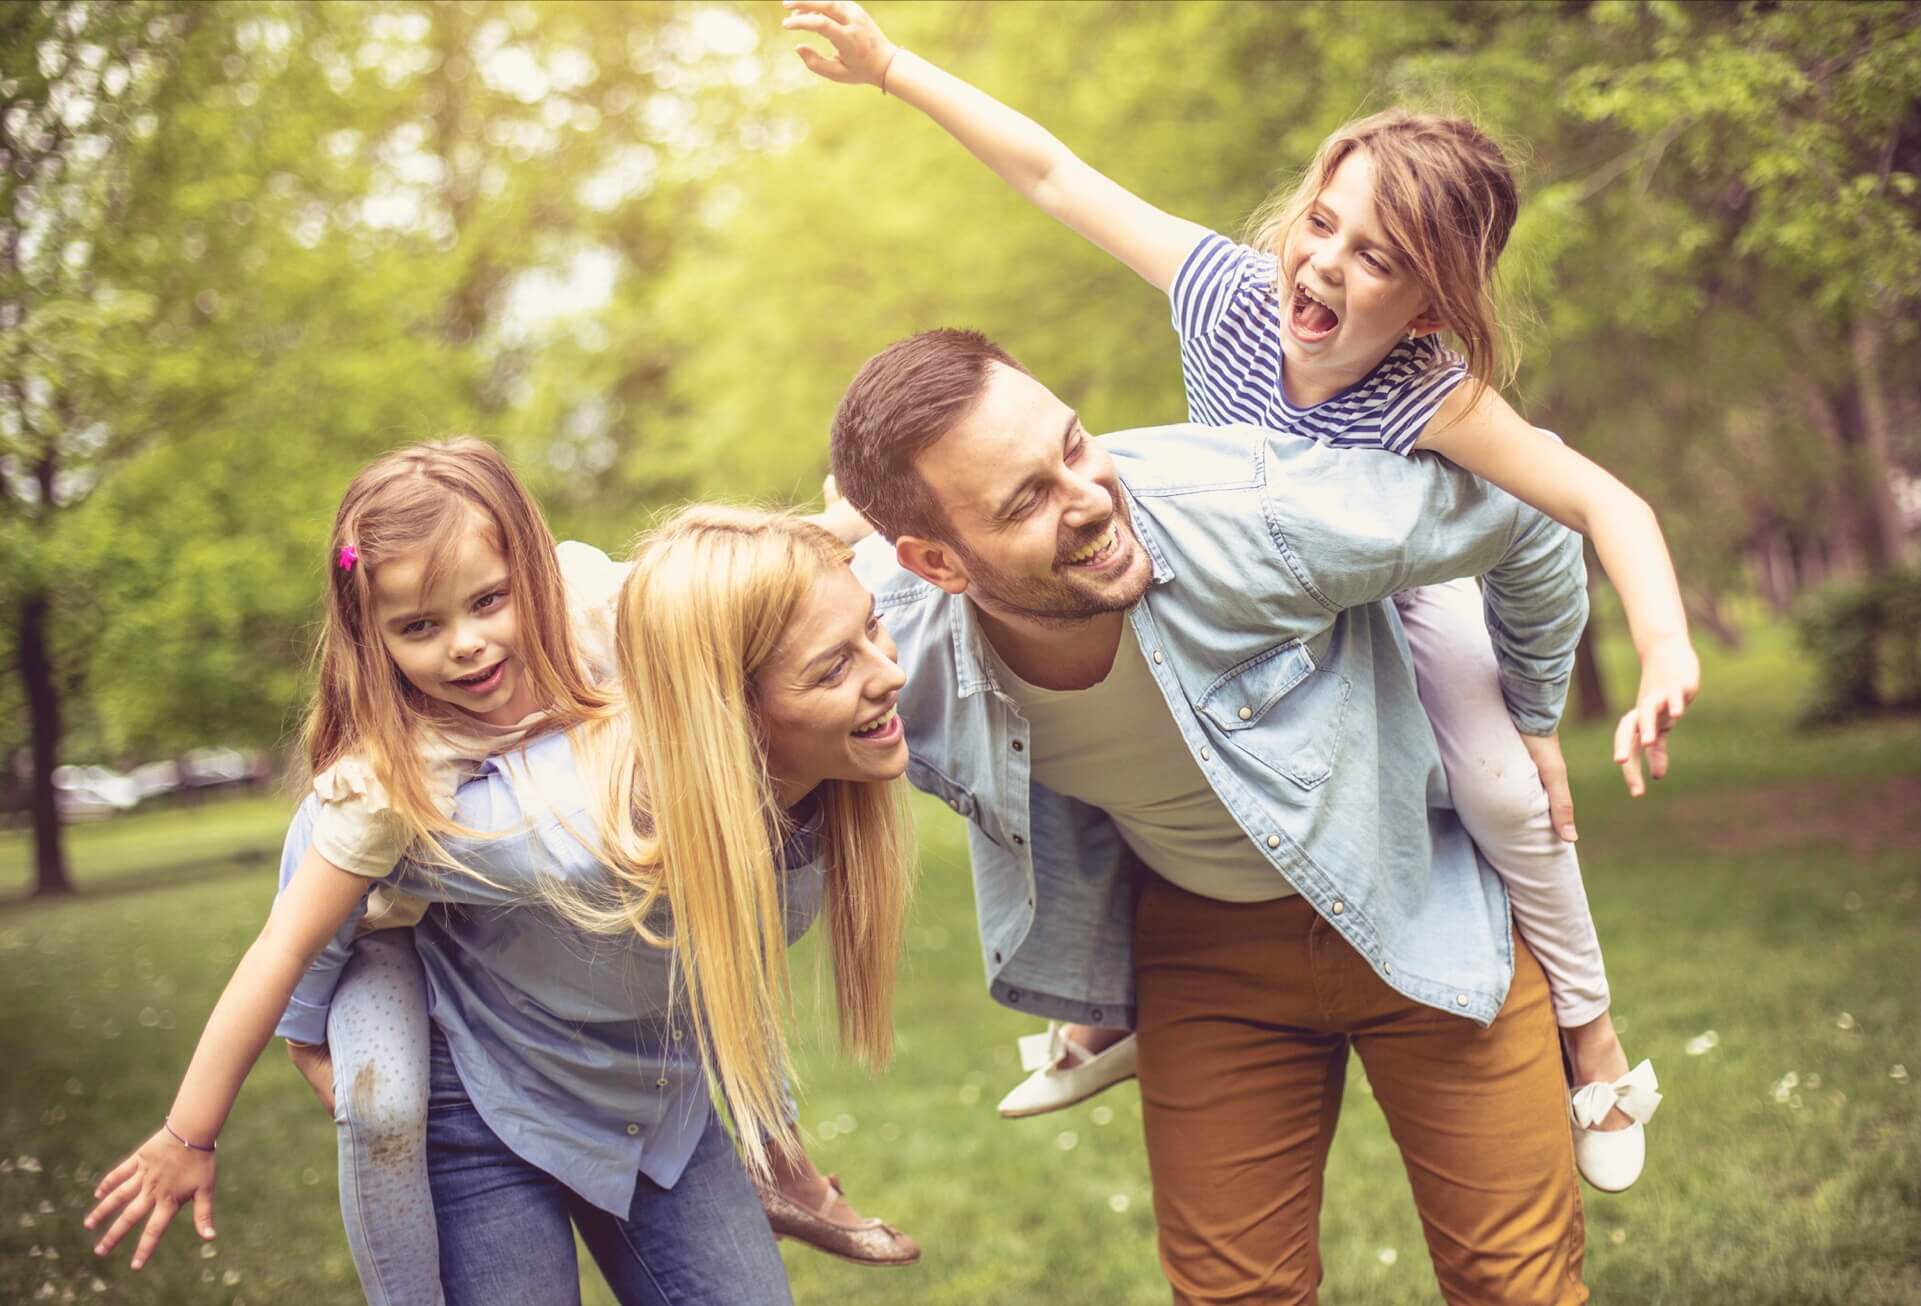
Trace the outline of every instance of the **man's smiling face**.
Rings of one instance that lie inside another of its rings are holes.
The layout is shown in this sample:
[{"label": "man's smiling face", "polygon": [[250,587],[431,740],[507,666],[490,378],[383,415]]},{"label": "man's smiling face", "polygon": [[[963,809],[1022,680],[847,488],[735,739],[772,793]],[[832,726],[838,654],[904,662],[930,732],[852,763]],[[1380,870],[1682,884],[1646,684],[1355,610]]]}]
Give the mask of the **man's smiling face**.
[{"label": "man's smiling face", "polygon": [[960,421],[919,455],[914,466],[932,490],[948,523],[947,538],[937,543],[950,551],[959,589],[996,616],[1068,623],[1130,607],[1144,594],[1152,575],[1150,562],[1132,527],[1113,462],[1103,447],[1086,433],[1075,413],[1030,375],[995,363],[980,398]]}]

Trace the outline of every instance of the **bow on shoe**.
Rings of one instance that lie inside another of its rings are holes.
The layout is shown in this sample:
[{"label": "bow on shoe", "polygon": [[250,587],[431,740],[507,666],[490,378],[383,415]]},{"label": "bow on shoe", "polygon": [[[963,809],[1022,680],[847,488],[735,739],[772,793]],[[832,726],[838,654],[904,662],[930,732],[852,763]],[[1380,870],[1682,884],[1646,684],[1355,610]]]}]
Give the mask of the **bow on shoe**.
[{"label": "bow on shoe", "polygon": [[1069,1045],[1061,1022],[1051,1020],[1045,1033],[1021,1036],[1017,1041],[1023,1071],[1032,1072],[1052,1068],[1057,1065],[1065,1054]]},{"label": "bow on shoe", "polygon": [[1645,1059],[1625,1075],[1611,1083],[1593,1082],[1580,1087],[1571,1095],[1571,1110],[1576,1122],[1587,1130],[1599,1126],[1612,1109],[1618,1106],[1634,1122],[1644,1124],[1651,1117],[1663,1099],[1650,1061]]}]

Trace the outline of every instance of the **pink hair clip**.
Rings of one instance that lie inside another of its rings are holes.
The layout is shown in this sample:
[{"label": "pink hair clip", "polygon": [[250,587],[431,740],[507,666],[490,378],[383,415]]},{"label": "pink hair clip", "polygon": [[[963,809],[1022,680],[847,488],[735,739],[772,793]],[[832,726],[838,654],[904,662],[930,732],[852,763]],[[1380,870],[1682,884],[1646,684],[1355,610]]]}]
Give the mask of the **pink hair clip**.
[{"label": "pink hair clip", "polygon": [[343,571],[352,571],[358,560],[358,552],[354,544],[346,544],[340,547],[337,557],[337,565]]}]

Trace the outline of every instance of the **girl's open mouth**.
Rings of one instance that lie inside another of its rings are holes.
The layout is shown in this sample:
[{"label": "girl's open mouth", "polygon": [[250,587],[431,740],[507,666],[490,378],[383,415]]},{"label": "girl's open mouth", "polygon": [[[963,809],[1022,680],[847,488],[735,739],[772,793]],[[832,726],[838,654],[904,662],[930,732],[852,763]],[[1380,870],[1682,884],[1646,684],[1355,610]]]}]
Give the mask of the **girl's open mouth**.
[{"label": "girl's open mouth", "polygon": [[1339,323],[1339,317],[1332,309],[1297,283],[1295,287],[1288,318],[1290,328],[1297,338],[1306,343],[1315,343],[1327,337]]},{"label": "girl's open mouth", "polygon": [[497,688],[503,678],[506,658],[490,667],[469,677],[456,679],[449,682],[466,692],[476,694],[486,694]]}]

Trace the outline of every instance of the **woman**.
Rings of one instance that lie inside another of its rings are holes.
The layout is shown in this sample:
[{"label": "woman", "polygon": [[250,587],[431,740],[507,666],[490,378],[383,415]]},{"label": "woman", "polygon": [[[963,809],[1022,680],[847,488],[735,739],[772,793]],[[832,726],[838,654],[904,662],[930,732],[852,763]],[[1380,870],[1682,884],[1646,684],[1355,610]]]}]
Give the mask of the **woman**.
[{"label": "woman", "polygon": [[[624,718],[550,737],[490,763],[461,790],[456,820],[484,837],[449,844],[470,875],[407,868],[396,877],[406,889],[445,904],[415,928],[433,1015],[428,1160],[448,1302],[577,1302],[574,1225],[623,1303],[787,1302],[785,1276],[748,1170],[765,1175],[793,1134],[784,1095],[788,944],[826,910],[843,1045],[877,1066],[891,1053],[890,1002],[907,895],[907,828],[896,781],[907,765],[904,735],[892,709],[903,679],[845,547],[821,529],[789,516],[703,506],[684,511],[643,542],[620,600],[617,645],[629,706]],[[709,1104],[710,1081],[730,1111],[745,1166]],[[288,836],[292,858],[311,834],[306,810]],[[888,1241],[894,1232],[876,1223],[849,1236]]]}]

